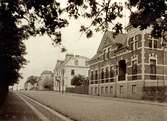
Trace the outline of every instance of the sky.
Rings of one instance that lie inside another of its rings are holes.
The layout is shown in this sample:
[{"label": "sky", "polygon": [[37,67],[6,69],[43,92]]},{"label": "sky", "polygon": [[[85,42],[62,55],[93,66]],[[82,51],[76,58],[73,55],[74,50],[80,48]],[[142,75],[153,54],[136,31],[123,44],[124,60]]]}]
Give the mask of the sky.
[{"label": "sky", "polygon": [[[22,70],[20,71],[23,77],[24,78],[20,80],[19,84],[19,88],[23,88],[24,84],[24,83],[28,77],[32,75],[39,76],[44,70],[48,70],[53,71],[54,68],[58,59],[63,60],[65,56],[65,54],[69,53],[72,54],[76,54],[84,56],[90,58],[95,55],[103,35],[103,32],[94,33],[92,38],[86,38],[84,34],[82,36],[79,31],[81,24],[88,24],[89,22],[88,20],[78,19],[79,20],[70,19],[69,22],[70,23],[67,27],[62,30],[62,41],[67,50],[65,53],[62,53],[60,48],[52,45],[52,42],[49,37],[45,36],[40,36],[32,37],[27,40],[24,41],[26,48],[27,55],[25,57],[28,61],[27,66],[26,64]],[[124,15],[125,18],[118,20],[119,21],[124,22],[122,23],[126,24],[128,23],[124,20],[127,19],[127,14],[126,16]],[[65,0],[63,4],[61,5],[65,5]],[[128,14],[125,12],[124,12],[124,13]]]}]

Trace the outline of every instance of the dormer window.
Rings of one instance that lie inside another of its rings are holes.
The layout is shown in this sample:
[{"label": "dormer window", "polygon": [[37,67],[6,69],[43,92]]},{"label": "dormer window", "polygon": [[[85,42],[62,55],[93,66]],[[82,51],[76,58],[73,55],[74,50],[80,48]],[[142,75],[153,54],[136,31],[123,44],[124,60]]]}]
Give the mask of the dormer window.
[{"label": "dormer window", "polygon": [[157,48],[157,42],[158,44],[157,40],[153,39],[149,39],[148,42],[149,40],[149,48]]}]

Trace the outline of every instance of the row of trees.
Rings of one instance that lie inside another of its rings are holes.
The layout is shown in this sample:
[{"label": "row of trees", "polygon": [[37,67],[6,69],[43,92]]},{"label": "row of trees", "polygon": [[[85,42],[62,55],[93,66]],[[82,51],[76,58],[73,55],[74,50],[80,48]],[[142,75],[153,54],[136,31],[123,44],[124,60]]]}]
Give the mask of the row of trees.
[{"label": "row of trees", "polygon": [[[61,39],[57,39],[57,30],[67,26],[69,21],[61,16],[63,13],[67,13],[71,17],[77,18],[80,17],[88,18],[92,21],[90,25],[86,26],[82,25],[80,31],[86,33],[86,37],[91,37],[93,33],[92,26],[94,26],[94,31],[107,31],[111,26],[116,33],[122,32],[122,24],[118,23],[113,26],[113,21],[118,17],[122,17],[123,6],[119,3],[115,2],[113,4],[112,0],[68,0],[66,8],[61,8],[61,3],[56,0],[0,0],[0,63],[0,102],[2,102],[1,99],[3,99],[7,93],[8,89],[8,85],[16,83],[21,76],[19,72],[20,68],[26,63],[24,56],[26,54],[25,50],[25,46],[22,40],[27,39],[31,36],[42,35],[47,34],[53,41],[53,43],[58,45],[62,47],[62,51],[64,49],[61,43]],[[139,27],[142,29],[144,29],[151,25],[153,25],[152,35],[156,37],[161,37],[165,38],[165,32],[167,28],[166,0],[129,0],[126,4],[131,13],[130,18],[130,24],[135,27]]]}]

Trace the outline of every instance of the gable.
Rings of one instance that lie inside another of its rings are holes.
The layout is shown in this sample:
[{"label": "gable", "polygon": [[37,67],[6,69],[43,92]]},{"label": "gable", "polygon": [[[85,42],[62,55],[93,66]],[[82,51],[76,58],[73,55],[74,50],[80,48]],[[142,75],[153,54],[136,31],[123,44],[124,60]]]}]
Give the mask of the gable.
[{"label": "gable", "polygon": [[97,51],[98,52],[102,51],[104,48],[112,44],[112,38],[113,40],[112,34],[113,36],[112,32],[108,31],[106,32],[105,32],[102,38],[101,42]]},{"label": "gable", "polygon": [[115,36],[115,39],[113,36],[113,32],[109,31],[105,32],[102,39],[98,49],[97,52],[102,52],[104,48],[108,47],[109,46],[113,46],[114,47],[118,45],[116,44],[120,44],[124,45],[126,41],[127,35],[125,34],[119,34]]}]

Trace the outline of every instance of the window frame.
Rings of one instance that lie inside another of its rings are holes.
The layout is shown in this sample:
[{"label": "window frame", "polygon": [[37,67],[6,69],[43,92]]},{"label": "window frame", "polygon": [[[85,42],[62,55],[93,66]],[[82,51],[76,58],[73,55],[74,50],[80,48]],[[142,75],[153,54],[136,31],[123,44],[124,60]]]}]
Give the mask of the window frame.
[{"label": "window frame", "polygon": [[[156,65],[157,61],[156,59],[150,59],[150,75],[150,79],[155,80],[156,80],[156,75],[157,71],[156,67],[157,63]],[[154,61],[153,64],[151,61]]]},{"label": "window frame", "polygon": [[74,76],[75,74],[75,69],[71,69],[71,75]]},{"label": "window frame", "polygon": [[137,70],[138,69],[137,65],[138,67],[137,63],[137,59],[133,60],[132,61],[132,80],[137,80]]}]

